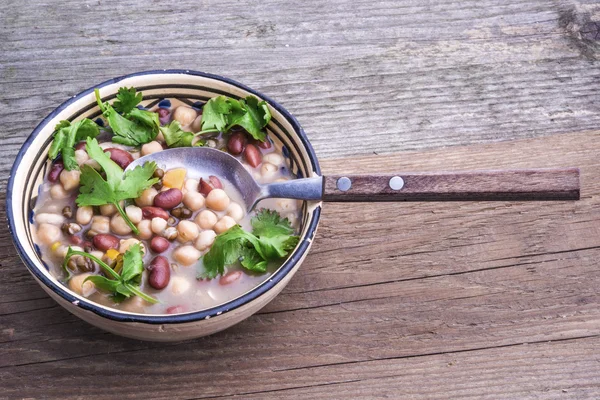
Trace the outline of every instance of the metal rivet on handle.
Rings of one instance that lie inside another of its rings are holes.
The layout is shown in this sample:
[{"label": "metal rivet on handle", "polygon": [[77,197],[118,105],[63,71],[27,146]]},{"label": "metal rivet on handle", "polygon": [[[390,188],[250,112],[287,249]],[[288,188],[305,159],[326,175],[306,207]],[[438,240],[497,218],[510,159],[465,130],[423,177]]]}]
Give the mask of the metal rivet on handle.
[{"label": "metal rivet on handle", "polygon": [[403,188],[405,182],[404,182],[403,178],[402,178],[398,176],[395,176],[391,178],[389,182],[389,187],[393,190],[399,190]]},{"label": "metal rivet on handle", "polygon": [[352,184],[351,180],[347,177],[342,177],[337,180],[336,185],[338,189],[339,190],[344,192],[349,190],[350,189]]}]

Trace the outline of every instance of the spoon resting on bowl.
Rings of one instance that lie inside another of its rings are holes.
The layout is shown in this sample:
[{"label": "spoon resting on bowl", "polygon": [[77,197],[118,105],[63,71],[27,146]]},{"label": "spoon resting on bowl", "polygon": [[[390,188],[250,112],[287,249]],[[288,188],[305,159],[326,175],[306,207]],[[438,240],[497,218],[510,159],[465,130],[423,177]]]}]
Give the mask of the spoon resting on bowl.
[{"label": "spoon resting on bowl", "polygon": [[129,164],[127,171],[150,160],[169,168],[185,168],[194,175],[201,176],[215,175],[231,183],[239,191],[248,212],[252,211],[258,202],[267,198],[285,198],[331,202],[379,202],[412,201],[497,201],[514,200],[519,201],[542,200],[578,200],[580,195],[579,168],[568,168],[447,172],[405,173],[362,175],[340,175],[318,176],[260,185],[238,160],[224,151],[206,147],[186,147],[166,150],[144,156]]}]

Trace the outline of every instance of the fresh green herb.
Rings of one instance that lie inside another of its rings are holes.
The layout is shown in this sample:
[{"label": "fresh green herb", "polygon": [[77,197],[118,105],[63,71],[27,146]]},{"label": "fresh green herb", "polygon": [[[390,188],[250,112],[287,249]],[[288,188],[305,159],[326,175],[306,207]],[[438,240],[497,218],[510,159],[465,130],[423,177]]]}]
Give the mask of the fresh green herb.
[{"label": "fresh green herb", "polygon": [[141,291],[139,288],[143,271],[143,255],[140,244],[136,243],[127,250],[122,258],[122,265],[120,274],[101,260],[91,254],[81,251],[73,250],[70,246],[63,262],[64,270],[70,258],[75,255],[83,256],[90,259],[99,264],[107,277],[98,275],[92,275],[86,278],[83,282],[90,281],[101,290],[111,293],[115,302],[120,302],[132,296],[136,295],[151,303],[158,303],[157,300]]},{"label": "fresh green herb", "polygon": [[112,203],[135,234],[139,233],[137,228],[128,217],[120,205],[120,201],[139,197],[143,191],[158,182],[158,178],[152,178],[156,166],[156,162],[147,162],[142,166],[138,166],[131,170],[125,172],[104,152],[95,139],[88,138],[86,148],[89,156],[100,164],[106,175],[105,181],[97,170],[87,165],[83,166],[80,178],[80,193],[76,200],[78,206],[98,206]]},{"label": "fresh green herb", "polygon": [[214,279],[218,274],[223,274],[225,265],[229,265],[239,261],[244,268],[256,272],[265,272],[269,261],[275,260],[284,257],[297,245],[299,238],[293,234],[293,229],[287,219],[282,219],[276,211],[264,209],[258,212],[256,216],[252,218],[251,223],[253,227],[252,233],[246,231],[237,225],[217,236],[210,250],[203,258],[204,270],[198,272],[198,278]]},{"label": "fresh green herb", "polygon": [[52,161],[57,157],[59,152],[61,153],[64,166],[66,170],[74,170],[79,169],[75,156],[75,151],[74,147],[79,141],[87,139],[89,137],[93,138],[99,135],[99,127],[95,122],[86,118],[72,124],[66,120],[60,121],[55,127],[54,139],[50,147],[48,155]]},{"label": "fresh green herb", "polygon": [[198,134],[218,132],[228,132],[233,126],[239,126],[245,129],[253,138],[264,142],[266,139],[266,133],[264,129],[271,119],[271,115],[268,105],[265,101],[260,101],[254,96],[248,96],[244,99],[237,100],[223,96],[219,96],[210,99],[203,107],[201,126],[202,130]]},{"label": "fresh green herb", "polygon": [[198,140],[193,146],[192,143],[195,136],[194,133],[190,132],[183,131],[179,122],[177,121],[173,121],[166,126],[160,127],[160,131],[161,131],[165,139],[167,146],[171,148],[180,147],[204,146],[205,142],[202,140]]},{"label": "fresh green herb", "polygon": [[118,90],[117,99],[112,107],[109,103],[103,103],[100,97],[99,90],[95,88],[95,94],[97,102],[114,134],[112,141],[116,143],[132,146],[139,146],[155,139],[158,133],[160,125],[158,114],[153,112],[139,109],[135,106],[142,100],[142,93],[137,93],[134,88],[127,89],[123,87]]}]

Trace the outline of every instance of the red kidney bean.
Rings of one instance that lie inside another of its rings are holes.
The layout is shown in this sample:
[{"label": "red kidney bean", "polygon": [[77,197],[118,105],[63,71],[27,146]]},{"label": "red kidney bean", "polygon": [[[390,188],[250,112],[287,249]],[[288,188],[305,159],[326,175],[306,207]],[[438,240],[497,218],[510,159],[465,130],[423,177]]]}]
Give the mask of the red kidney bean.
[{"label": "red kidney bean", "polygon": [[249,164],[253,167],[256,167],[262,163],[262,156],[260,152],[256,146],[252,144],[248,144],[245,149],[244,152],[244,157],[248,163]]},{"label": "red kidney bean", "polygon": [[181,203],[183,196],[182,191],[176,188],[172,188],[165,191],[158,193],[154,198],[154,206],[163,208],[164,209],[171,209],[175,207]]},{"label": "red kidney bean", "polygon": [[198,191],[203,195],[206,197],[213,189],[213,186],[208,182],[201,178],[198,187]]},{"label": "red kidney bean", "polygon": [[209,177],[209,181],[213,188],[218,189],[223,189],[223,186],[219,178],[213,175],[212,175],[210,176]]},{"label": "red kidney bean", "polygon": [[229,152],[233,155],[239,155],[243,152],[246,145],[247,141],[246,135],[242,132],[235,132],[230,135],[227,144],[227,148]]},{"label": "red kidney bean", "polygon": [[154,236],[156,237],[153,237],[150,243],[150,249],[156,253],[161,253],[167,250],[170,244],[168,240],[166,238],[158,236]]},{"label": "red kidney bean", "polygon": [[125,169],[130,163],[134,161],[133,156],[127,151],[115,148],[109,148],[104,151],[109,151],[111,160],[113,161],[123,169]]},{"label": "red kidney bean", "polygon": [[75,146],[75,150],[86,150],[86,142],[84,141],[79,141]]},{"label": "red kidney bean", "polygon": [[71,243],[75,245],[78,245],[82,243],[83,239],[81,237],[73,235],[72,234],[69,238]]},{"label": "red kidney bean", "polygon": [[182,313],[186,310],[185,309],[183,306],[179,305],[175,306],[172,306],[166,309],[166,313],[169,314],[175,314]]},{"label": "red kidney bean", "polygon": [[165,108],[159,108],[157,111],[157,112],[159,116],[159,122],[163,125],[169,123],[170,119],[170,113],[169,109]]},{"label": "red kidney bean", "polygon": [[100,250],[105,251],[112,249],[117,249],[120,243],[118,238],[110,234],[98,234],[93,237],[92,242],[95,247]]},{"label": "red kidney bean", "polygon": [[152,219],[157,217],[166,220],[170,219],[169,218],[169,214],[163,209],[159,207],[149,206],[144,206],[146,207],[142,207],[142,215],[144,219]]},{"label": "red kidney bean", "polygon": [[60,174],[63,170],[64,169],[64,165],[62,161],[58,161],[54,163],[53,163],[48,174],[48,179],[49,181],[54,183],[55,182],[59,179]]},{"label": "red kidney bean", "polygon": [[272,145],[269,139],[267,137],[266,140],[263,142],[259,140],[253,139],[252,142],[255,145],[263,149],[269,149],[273,146]]},{"label": "red kidney bean", "polygon": [[148,278],[148,282],[151,287],[158,290],[164,289],[168,284],[170,280],[170,265],[167,259],[163,256],[158,255],[154,258],[147,269],[150,273]]},{"label": "red kidney bean", "polygon": [[241,277],[242,273],[241,271],[230,271],[219,279],[219,284],[222,285],[227,285],[232,283],[239,279]]}]

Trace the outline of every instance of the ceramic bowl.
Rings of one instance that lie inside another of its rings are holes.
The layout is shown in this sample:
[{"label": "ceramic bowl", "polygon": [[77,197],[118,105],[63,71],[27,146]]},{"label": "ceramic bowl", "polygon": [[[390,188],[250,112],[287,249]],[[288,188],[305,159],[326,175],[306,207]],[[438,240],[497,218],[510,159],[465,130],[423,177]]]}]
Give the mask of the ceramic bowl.
[{"label": "ceramic bowl", "polygon": [[8,184],[6,207],[10,231],[19,254],[28,270],[47,293],[71,313],[96,326],[116,334],[138,339],[156,341],[177,341],[208,335],[227,328],[243,320],[259,310],[275,297],[286,285],[300,266],[310,248],[320,217],[321,203],[304,203],[301,222],[301,237],[298,245],[285,262],[265,282],[241,296],[219,306],[184,314],[168,315],[139,314],[120,311],[92,302],[68,289],[50,274],[42,256],[32,238],[33,214],[39,186],[47,172],[50,165],[47,155],[55,124],[62,119],[74,121],[85,117],[95,119],[101,114],[93,95],[93,88],[99,88],[104,100],[112,100],[120,86],[134,87],[143,92],[145,106],[151,106],[165,99],[175,99],[192,105],[218,95],[225,95],[238,98],[252,94],[267,101],[270,105],[273,117],[268,127],[268,133],[287,158],[291,171],[299,177],[319,176],[320,170],[316,156],[304,132],[295,118],[275,101],[248,87],[224,77],[199,72],[179,70],[161,70],[137,73],[109,80],[82,92],[60,105],[37,126],[17,155]]}]

